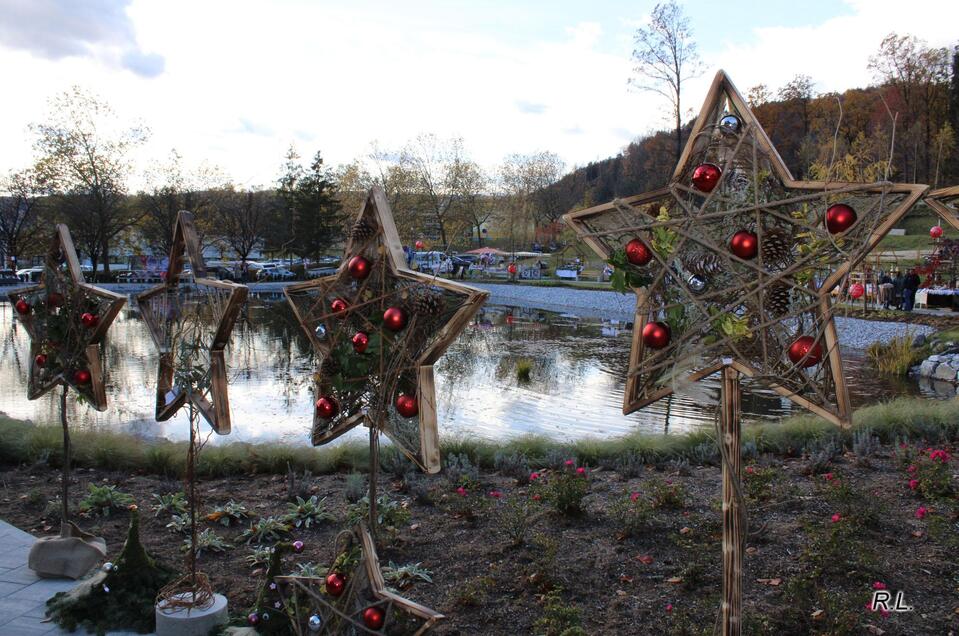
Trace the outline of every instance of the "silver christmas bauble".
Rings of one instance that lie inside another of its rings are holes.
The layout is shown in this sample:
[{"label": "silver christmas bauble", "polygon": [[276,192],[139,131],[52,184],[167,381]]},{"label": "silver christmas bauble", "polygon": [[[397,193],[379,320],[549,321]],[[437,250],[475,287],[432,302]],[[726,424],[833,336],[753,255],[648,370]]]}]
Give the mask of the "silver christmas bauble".
[{"label": "silver christmas bauble", "polygon": [[113,570],[114,566],[112,562],[107,562],[103,564],[101,569],[105,572],[110,572]]},{"label": "silver christmas bauble", "polygon": [[309,617],[308,626],[311,631],[315,632],[319,631],[322,626],[322,618],[318,615],[313,615]]},{"label": "silver christmas bauble", "polygon": [[687,284],[691,291],[695,293],[700,293],[705,290],[706,285],[706,281],[701,277],[697,275],[690,275],[687,281]]},{"label": "silver christmas bauble", "polygon": [[721,132],[728,134],[736,134],[740,132],[742,122],[736,115],[730,114],[726,114],[721,119],[719,125]]},{"label": "silver christmas bauble", "polygon": [[327,329],[325,325],[319,324],[315,329],[315,334],[318,339],[323,340],[327,337]]},{"label": "silver christmas bauble", "polygon": [[270,619],[270,614],[267,612],[263,612],[261,615],[261,620],[265,621],[269,621]]}]

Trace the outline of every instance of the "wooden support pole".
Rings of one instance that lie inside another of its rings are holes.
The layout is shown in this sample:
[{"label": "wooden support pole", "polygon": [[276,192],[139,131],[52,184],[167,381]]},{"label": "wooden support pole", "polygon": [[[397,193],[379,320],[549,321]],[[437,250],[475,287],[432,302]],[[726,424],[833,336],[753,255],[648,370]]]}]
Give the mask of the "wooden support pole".
[{"label": "wooden support pole", "polygon": [[378,525],[377,496],[377,481],[379,469],[379,446],[378,437],[379,431],[376,426],[370,425],[370,446],[369,495],[369,531],[375,543],[377,537]]},{"label": "wooden support pole", "polygon": [[722,482],[723,533],[722,537],[723,563],[722,636],[740,636],[742,621],[742,560],[744,539],[743,516],[737,493],[737,484],[741,484],[741,474],[740,425],[741,425],[739,372],[731,366],[724,366],[722,372],[720,431],[723,450]]},{"label": "wooden support pole", "polygon": [[66,413],[67,403],[68,385],[64,384],[60,398],[60,420],[62,429],[63,441],[63,455],[61,475],[62,480],[61,489],[61,537],[71,536],[67,528],[69,523],[69,486],[71,471],[71,457],[72,453],[70,436]]}]

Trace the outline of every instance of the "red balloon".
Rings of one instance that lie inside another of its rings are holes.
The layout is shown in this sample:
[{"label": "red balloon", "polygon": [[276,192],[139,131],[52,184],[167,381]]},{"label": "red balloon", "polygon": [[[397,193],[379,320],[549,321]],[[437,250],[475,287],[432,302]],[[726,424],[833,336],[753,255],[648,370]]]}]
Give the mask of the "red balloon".
[{"label": "red balloon", "polygon": [[98,323],[98,317],[94,314],[88,312],[81,314],[81,321],[83,325],[87,328],[94,328]]},{"label": "red balloon", "polygon": [[334,597],[338,597],[341,596],[345,588],[346,580],[345,576],[337,572],[331,572],[326,578],[325,586],[327,594]]},{"label": "red balloon", "polygon": [[341,313],[347,310],[349,307],[348,303],[344,300],[340,298],[337,298],[332,301],[331,306],[332,311],[336,313]]},{"label": "red balloon", "polygon": [[943,236],[943,228],[938,225],[930,228],[929,233],[932,238],[937,239]]},{"label": "red balloon", "polygon": [[857,220],[857,215],[853,208],[846,204],[834,204],[827,209],[825,220],[827,229],[832,234],[840,234],[846,231],[854,225]]},{"label": "red balloon", "polygon": [[52,292],[47,295],[46,303],[50,307],[59,307],[63,305],[64,301],[63,295],[57,292]]},{"label": "red balloon", "polygon": [[30,304],[25,300],[21,298],[16,301],[15,306],[16,312],[24,316],[30,312],[31,308]]},{"label": "red balloon", "polygon": [[790,346],[788,350],[788,355],[791,362],[804,368],[815,366],[821,362],[823,353],[821,345],[811,336],[801,336],[794,341]]},{"label": "red balloon", "polygon": [[865,289],[863,285],[859,283],[855,283],[849,287],[849,294],[853,299],[857,299],[862,297],[865,293]]},{"label": "red balloon", "polygon": [[383,627],[385,620],[385,612],[378,607],[368,607],[363,613],[364,624],[370,629],[374,630],[378,630]]},{"label": "red balloon", "polygon": [[357,353],[361,353],[365,352],[368,346],[369,342],[369,338],[367,334],[363,332],[357,332],[352,338],[352,344],[354,349]]},{"label": "red balloon", "polygon": [[517,267],[515,263],[510,263],[507,268],[508,273],[511,274],[515,274],[517,271]]},{"label": "red balloon", "polygon": [[643,328],[642,335],[644,344],[653,349],[662,349],[669,345],[671,337],[671,331],[669,327],[665,322],[648,322]]},{"label": "red balloon", "polygon": [[732,253],[741,259],[746,260],[750,260],[756,257],[758,253],[758,238],[754,233],[744,230],[735,233],[731,239],[729,245]]},{"label": "red balloon", "polygon": [[47,356],[44,354],[38,354],[34,360],[36,366],[41,367],[45,367],[47,360]]},{"label": "red balloon", "polygon": [[648,246],[639,238],[634,238],[627,243],[625,247],[626,258],[632,265],[643,266],[647,264],[652,260],[653,256],[652,252]]},{"label": "red balloon", "polygon": [[418,250],[423,250],[425,247],[425,243],[421,240],[417,240],[415,243],[415,248]]},{"label": "red balloon", "polygon": [[404,417],[409,418],[418,415],[418,403],[415,396],[402,393],[398,395],[396,402],[396,407],[398,412]]},{"label": "red balloon", "polygon": [[91,382],[91,376],[90,371],[83,369],[75,371],[73,377],[75,384],[85,385]]},{"label": "red balloon", "polygon": [[315,406],[317,413],[321,418],[330,419],[334,417],[339,411],[339,406],[335,398],[325,395],[316,400]]},{"label": "red balloon", "polygon": [[405,311],[398,307],[390,307],[383,313],[384,326],[391,331],[397,332],[403,329],[407,323],[407,315]]},{"label": "red balloon", "polygon": [[354,279],[361,280],[366,279],[369,275],[371,273],[372,265],[369,260],[362,256],[357,255],[350,259],[348,266],[348,270],[350,274]]},{"label": "red balloon", "polygon": [[703,163],[695,168],[692,175],[692,181],[694,186],[699,190],[707,193],[712,191],[719,182],[722,172],[719,166],[711,163]]}]

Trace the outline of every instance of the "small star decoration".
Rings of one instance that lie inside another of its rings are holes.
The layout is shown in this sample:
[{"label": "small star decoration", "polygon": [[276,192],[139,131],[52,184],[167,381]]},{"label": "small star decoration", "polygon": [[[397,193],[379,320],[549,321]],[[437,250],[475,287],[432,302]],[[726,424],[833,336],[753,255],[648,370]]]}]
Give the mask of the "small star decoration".
[{"label": "small star decoration", "polygon": [[637,308],[623,411],[628,414],[671,393],[684,383],[704,379],[727,364],[780,394],[839,425],[849,424],[850,409],[829,295],[925,192],[927,186],[884,182],[868,184],[795,180],[743,99],[723,71],[718,72],[669,184],[662,189],[568,214],[565,219],[596,252],[615,266],[614,283],[636,290]]},{"label": "small star decoration", "polygon": [[366,527],[360,523],[349,535],[348,543],[338,550],[336,558],[325,577],[277,576],[278,593],[293,622],[294,634],[305,634],[400,633],[418,636],[427,632],[446,616],[404,597],[386,586],[373,539]]},{"label": "small star decoration", "polygon": [[[209,278],[191,213],[180,210],[174,231],[174,239],[164,282],[138,295],[137,300],[143,318],[160,352],[157,386],[155,418],[159,421],[167,420],[189,401],[197,408],[216,433],[223,435],[228,434],[231,428],[224,349],[228,343],[239,312],[248,297],[248,287],[231,282]],[[184,260],[189,262],[191,271],[184,271]],[[185,280],[191,273],[193,281]]]},{"label": "small star decoration", "polygon": [[312,438],[314,445],[324,444],[362,423],[384,432],[403,453],[428,473],[441,470],[438,439],[433,365],[486,301],[489,293],[409,269],[385,194],[380,187],[372,188],[350,232],[342,263],[335,274],[288,286],[284,291],[295,315],[321,361],[315,378],[316,398]]},{"label": "small star decoration", "polygon": [[100,355],[102,342],[110,326],[126,301],[125,296],[85,283],[68,226],[58,224],[46,257],[39,284],[9,295],[19,319],[31,338],[28,398],[33,401],[60,384],[71,387],[98,410],[103,411],[107,405]]}]

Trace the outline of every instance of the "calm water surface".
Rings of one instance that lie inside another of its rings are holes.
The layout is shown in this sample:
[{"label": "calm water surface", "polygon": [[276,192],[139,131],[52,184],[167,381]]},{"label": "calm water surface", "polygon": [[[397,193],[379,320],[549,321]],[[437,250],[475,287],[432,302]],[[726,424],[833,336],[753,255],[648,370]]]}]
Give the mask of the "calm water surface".
[{"label": "calm water surface", "polygon": [[[631,333],[624,326],[532,309],[490,306],[485,309],[436,365],[437,394],[441,435],[464,435],[496,440],[527,433],[540,433],[560,439],[615,436],[639,429],[650,433],[682,432],[713,424],[719,390],[717,381],[709,380],[626,417],[621,412]],[[222,441],[280,440],[308,444],[313,402],[310,379],[313,363],[310,347],[278,294],[260,294],[252,303],[236,328],[228,356],[231,379],[230,397],[233,416],[233,433]],[[107,427],[151,437],[185,438],[189,432],[185,413],[161,424],[152,420],[157,358],[155,348],[135,306],[127,306],[115,322],[106,345],[109,409],[101,414],[83,405],[72,405],[71,420],[76,427]],[[14,417],[49,422],[57,421],[58,400],[54,391],[33,402],[25,399],[29,343],[25,330],[13,318],[13,307],[4,302],[0,306],[0,410]],[[916,382],[878,379],[854,350],[845,354],[853,403],[857,406],[880,397],[926,394],[935,397],[931,387],[921,388]],[[773,419],[799,411],[791,402],[744,382],[743,411],[749,421]],[[514,373],[517,359],[533,360],[532,381],[520,384]],[[352,439],[364,436],[362,431],[353,431]]]}]

